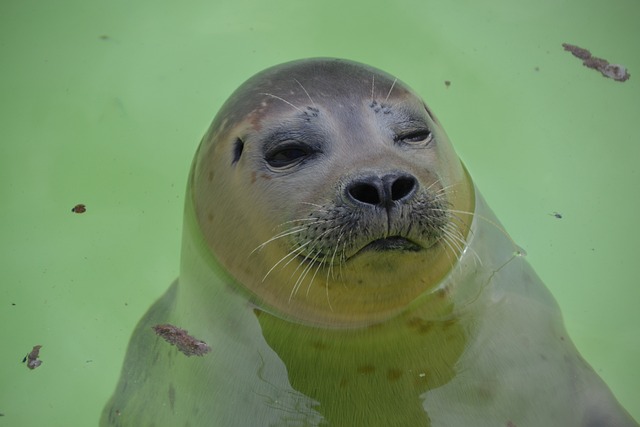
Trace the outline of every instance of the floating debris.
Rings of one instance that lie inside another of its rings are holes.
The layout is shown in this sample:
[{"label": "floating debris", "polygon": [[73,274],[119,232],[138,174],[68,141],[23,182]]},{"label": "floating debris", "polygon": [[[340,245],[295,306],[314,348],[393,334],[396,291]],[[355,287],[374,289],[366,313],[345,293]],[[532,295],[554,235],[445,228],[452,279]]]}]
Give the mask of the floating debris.
[{"label": "floating debris", "polygon": [[445,80],[444,83],[447,88],[449,88],[451,84],[451,81],[447,80]]},{"label": "floating debris", "polygon": [[42,364],[42,362],[39,358],[39,352],[42,346],[41,345],[37,345],[33,347],[32,351],[25,356],[22,361],[22,363],[27,363],[27,367],[32,370],[38,367]]},{"label": "floating debris", "polygon": [[626,81],[630,76],[630,75],[624,66],[617,64],[608,64],[601,69],[599,71],[604,75],[617,81]]},{"label": "floating debris", "polygon": [[551,215],[558,219],[562,219],[563,218],[562,214],[561,214],[557,212],[554,212],[548,215]]},{"label": "floating debris", "polygon": [[586,49],[573,45],[565,43],[561,44],[565,50],[570,52],[576,57],[580,59],[587,60],[591,58],[592,56],[590,51]]},{"label": "floating debris", "polygon": [[583,65],[589,68],[597,70],[604,76],[618,81],[623,82],[629,79],[630,75],[625,66],[618,64],[610,64],[607,60],[592,56],[590,51],[586,49],[566,43],[561,44],[565,50],[570,52],[576,57],[583,60]]},{"label": "floating debris", "polygon": [[193,337],[188,334],[188,331],[169,324],[160,324],[152,327],[156,334],[161,337],[169,343],[176,346],[181,352],[187,356],[201,356],[211,351],[211,348],[204,342]]},{"label": "floating debris", "polygon": [[72,208],[72,212],[80,214],[86,212],[86,206],[83,204],[78,204]]}]

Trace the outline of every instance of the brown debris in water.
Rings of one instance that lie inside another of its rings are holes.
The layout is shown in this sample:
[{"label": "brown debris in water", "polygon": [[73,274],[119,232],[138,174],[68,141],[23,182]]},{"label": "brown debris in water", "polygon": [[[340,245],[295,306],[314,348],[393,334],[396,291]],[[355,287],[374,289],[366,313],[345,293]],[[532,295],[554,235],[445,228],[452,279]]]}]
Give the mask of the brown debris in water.
[{"label": "brown debris in water", "polygon": [[187,356],[202,356],[211,351],[211,348],[204,342],[189,335],[187,331],[170,324],[160,324],[152,327],[156,334],[169,343],[176,346],[181,352]]},{"label": "brown debris in water", "polygon": [[73,207],[71,211],[74,213],[76,213],[80,214],[86,212],[86,206],[83,204],[77,204],[77,205]]},{"label": "brown debris in water", "polygon": [[592,56],[590,51],[586,49],[566,43],[561,44],[565,50],[570,52],[576,57],[583,60],[583,65],[589,68],[597,70],[604,76],[618,81],[623,82],[629,79],[630,75],[625,66],[618,64],[610,64],[607,60]]},{"label": "brown debris in water", "polygon": [[41,345],[37,345],[32,348],[32,351],[25,356],[22,362],[26,362],[27,363],[27,367],[32,370],[38,367],[42,364],[42,362],[39,358],[39,352],[42,346]]}]

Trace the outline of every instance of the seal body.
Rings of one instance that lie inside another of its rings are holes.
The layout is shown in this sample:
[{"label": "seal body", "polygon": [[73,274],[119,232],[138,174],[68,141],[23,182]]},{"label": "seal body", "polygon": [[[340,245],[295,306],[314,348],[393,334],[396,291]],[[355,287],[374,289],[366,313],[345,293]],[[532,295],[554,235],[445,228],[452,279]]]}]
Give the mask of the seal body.
[{"label": "seal body", "polygon": [[[102,426],[552,426],[637,426],[577,350],[565,331],[558,305],[482,199],[430,109],[407,86],[382,71],[358,63],[333,59],[310,59],[284,64],[265,70],[245,82],[222,107],[197,150],[187,188],[180,277],[141,320],[131,339],[119,383],[101,418]],[[155,325],[172,325],[187,331],[212,350],[200,356],[187,356],[154,334]]]}]

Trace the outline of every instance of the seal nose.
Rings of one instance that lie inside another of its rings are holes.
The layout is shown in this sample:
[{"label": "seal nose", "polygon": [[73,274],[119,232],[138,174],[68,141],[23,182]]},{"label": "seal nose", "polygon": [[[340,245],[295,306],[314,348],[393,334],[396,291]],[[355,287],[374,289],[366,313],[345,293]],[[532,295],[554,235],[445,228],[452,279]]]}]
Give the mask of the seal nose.
[{"label": "seal nose", "polygon": [[395,203],[402,203],[410,199],[417,189],[418,186],[417,179],[411,175],[400,173],[392,173],[381,176],[373,175],[358,178],[351,182],[346,188],[346,194],[349,199],[357,204],[376,206],[390,207]]}]

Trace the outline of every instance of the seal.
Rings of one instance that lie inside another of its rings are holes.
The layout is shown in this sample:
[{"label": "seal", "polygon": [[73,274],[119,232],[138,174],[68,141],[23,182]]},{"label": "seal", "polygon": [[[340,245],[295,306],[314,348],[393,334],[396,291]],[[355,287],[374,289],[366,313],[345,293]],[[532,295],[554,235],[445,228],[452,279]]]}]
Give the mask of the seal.
[{"label": "seal", "polygon": [[[268,426],[637,426],[570,341],[555,301],[481,197],[431,109],[404,83],[375,68],[346,60],[318,58],[290,62],[261,71],[238,88],[219,111],[196,152],[187,187],[180,277],[140,320],[129,345],[119,384],[102,414],[102,426]],[[169,344],[154,334],[154,327],[181,331]],[[194,343],[205,352],[179,351]]]}]

